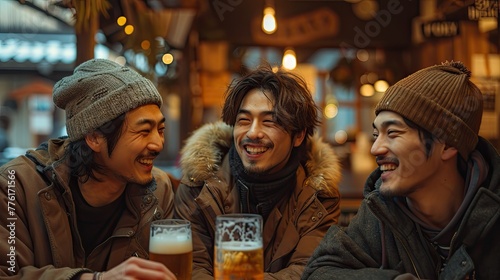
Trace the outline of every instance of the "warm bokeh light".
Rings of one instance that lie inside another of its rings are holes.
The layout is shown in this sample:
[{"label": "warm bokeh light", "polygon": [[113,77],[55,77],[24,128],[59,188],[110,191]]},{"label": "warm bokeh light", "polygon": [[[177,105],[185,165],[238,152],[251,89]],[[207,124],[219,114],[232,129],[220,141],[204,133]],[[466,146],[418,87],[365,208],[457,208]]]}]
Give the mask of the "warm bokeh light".
[{"label": "warm bokeh light", "polygon": [[117,24],[120,26],[124,26],[126,24],[127,20],[128,19],[124,16],[121,16],[117,18]]},{"label": "warm bokeh light", "polygon": [[295,53],[293,49],[288,49],[286,50],[285,50],[282,63],[283,67],[288,70],[292,70],[295,69],[297,64],[296,57]]},{"label": "warm bokeh light", "polygon": [[162,56],[162,61],[163,63],[168,65],[172,63],[174,59],[173,55],[169,53],[167,53]]},{"label": "warm bokeh light", "polygon": [[134,32],[134,28],[133,25],[127,25],[124,30],[125,34],[130,35]]},{"label": "warm bokeh light", "polygon": [[369,97],[373,96],[375,92],[373,85],[369,84],[365,84],[360,87],[360,93],[362,96]]},{"label": "warm bokeh light", "polygon": [[388,82],[384,80],[379,80],[374,83],[374,88],[376,92],[382,92],[382,93],[386,91],[389,86]]},{"label": "warm bokeh light", "polygon": [[378,75],[376,73],[372,72],[371,72],[367,74],[367,81],[372,84],[376,82],[378,79]]},{"label": "warm bokeh light", "polygon": [[367,50],[361,49],[356,52],[356,55],[359,61],[364,62],[368,61],[369,57],[369,54]]},{"label": "warm bokeh light", "polygon": [[324,111],[325,116],[329,119],[331,119],[337,116],[338,112],[338,108],[336,104],[330,103],[325,106]]},{"label": "warm bokeh light", "polygon": [[347,142],[348,136],[347,132],[343,130],[340,130],[336,132],[334,137],[335,141],[339,144],[343,144]]},{"label": "warm bokeh light", "polygon": [[126,58],[123,56],[119,56],[117,57],[116,57],[114,61],[119,64],[121,65],[125,65],[126,63]]},{"label": "warm bokeh light", "polygon": [[144,50],[148,50],[150,48],[151,44],[149,40],[143,40],[141,43],[141,48]]},{"label": "warm bokeh light", "polygon": [[275,17],[275,12],[273,8],[271,7],[266,7],[263,12],[264,14],[262,24],[262,30],[267,34],[271,34],[275,32],[277,28],[277,23]]}]

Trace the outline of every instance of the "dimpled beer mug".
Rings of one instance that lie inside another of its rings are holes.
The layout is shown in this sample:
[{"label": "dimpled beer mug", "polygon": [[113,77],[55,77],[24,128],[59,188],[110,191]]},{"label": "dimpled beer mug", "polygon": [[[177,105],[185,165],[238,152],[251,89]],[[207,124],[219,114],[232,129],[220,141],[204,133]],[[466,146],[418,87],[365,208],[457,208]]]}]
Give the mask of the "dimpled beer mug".
[{"label": "dimpled beer mug", "polygon": [[191,225],[189,221],[178,219],[166,219],[152,222],[150,229],[149,256],[150,260],[151,260],[163,263],[167,268],[175,274],[178,280],[191,280],[192,266],[192,262],[193,258],[192,253],[193,248],[192,241]]},{"label": "dimpled beer mug", "polygon": [[253,214],[228,214],[216,216],[216,224],[214,256],[215,262],[214,261],[215,280],[261,280],[264,278],[263,273],[263,252],[262,229],[262,216]]}]

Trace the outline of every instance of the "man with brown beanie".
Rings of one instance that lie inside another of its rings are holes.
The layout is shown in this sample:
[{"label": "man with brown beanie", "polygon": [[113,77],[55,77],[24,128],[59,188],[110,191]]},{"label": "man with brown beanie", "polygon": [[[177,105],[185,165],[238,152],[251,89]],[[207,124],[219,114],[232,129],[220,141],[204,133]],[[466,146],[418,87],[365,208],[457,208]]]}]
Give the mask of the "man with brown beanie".
[{"label": "man with brown beanie", "polygon": [[345,229],[333,226],[315,251],[301,279],[500,279],[500,157],[495,148],[478,134],[482,116],[482,93],[470,80],[471,73],[462,63],[453,61],[423,69],[403,79],[388,89],[376,107],[373,128],[374,141],[371,151],[379,166],[367,179],[364,192],[365,197],[356,215]]},{"label": "man with brown beanie", "polygon": [[173,195],[172,186],[167,174],[152,165],[154,160],[163,148],[164,140],[165,119],[161,111],[162,99],[152,82],[131,69],[108,60],[94,59],[83,63],[74,69],[74,73],[56,83],[53,90],[53,102],[66,111],[66,125],[68,137],[53,139],[0,167],[0,209],[3,219],[0,229],[0,262],[2,279],[175,279],[174,275],[162,264],[148,260],[149,225],[153,220],[171,217],[173,213]]}]

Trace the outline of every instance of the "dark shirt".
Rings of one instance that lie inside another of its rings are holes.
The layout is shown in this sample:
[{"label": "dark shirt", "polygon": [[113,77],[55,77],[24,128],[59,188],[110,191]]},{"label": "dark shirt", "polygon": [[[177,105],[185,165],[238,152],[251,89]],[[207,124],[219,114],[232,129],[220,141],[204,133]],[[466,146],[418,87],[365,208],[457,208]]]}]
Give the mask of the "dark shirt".
[{"label": "dark shirt", "polygon": [[71,181],[71,187],[77,215],[77,223],[78,229],[85,253],[86,257],[90,254],[95,247],[103,242],[112,235],[116,225],[122,214],[125,207],[125,203],[124,194],[110,204],[100,207],[94,207],[88,204],[81,193],[75,177]]}]

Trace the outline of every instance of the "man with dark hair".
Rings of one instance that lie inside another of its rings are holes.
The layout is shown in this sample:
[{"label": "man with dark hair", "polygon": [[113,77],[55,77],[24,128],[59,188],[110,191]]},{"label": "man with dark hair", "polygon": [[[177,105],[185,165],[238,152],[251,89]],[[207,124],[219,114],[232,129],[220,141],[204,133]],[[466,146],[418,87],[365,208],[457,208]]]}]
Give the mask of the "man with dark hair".
[{"label": "man with dark hair", "polygon": [[367,179],[364,192],[365,196],[357,214],[346,228],[332,226],[313,255],[304,272],[302,279],[500,279],[500,187],[499,154],[490,143],[478,135],[482,118],[482,93],[470,79],[471,72],[461,63],[452,61],[423,69],[401,80],[387,90],[375,109],[376,118],[373,123],[374,142],[371,151],[379,166]]},{"label": "man with dark hair", "polygon": [[131,69],[108,60],[94,59],[83,63],[76,68],[73,74],[58,81],[53,88],[53,100],[58,107],[66,111],[66,125],[68,137],[51,140],[0,167],[1,204],[0,208],[5,218],[0,228],[1,236],[6,238],[0,242],[0,257],[1,275],[9,279],[131,279],[175,279],[174,275],[162,264],[148,260],[150,223],[154,220],[171,217],[173,213],[173,193],[171,183],[166,173],[153,166],[154,160],[163,148],[164,140],[165,119],[161,111],[162,99],[152,82]]},{"label": "man with dark hair", "polygon": [[313,132],[318,124],[318,109],[304,81],[291,73],[280,70],[275,72],[268,66],[263,66],[238,79],[228,88],[222,112],[222,122],[208,124],[195,131],[182,148],[180,161],[182,177],[175,199],[175,215],[191,221],[193,232],[193,279],[213,279],[214,249],[214,223],[217,215],[235,213],[249,213],[260,214],[264,220],[263,235],[264,265],[265,279],[286,279],[299,278],[308,259],[329,227],[337,221],[340,213],[338,185],[341,177],[341,169],[332,148]]}]

